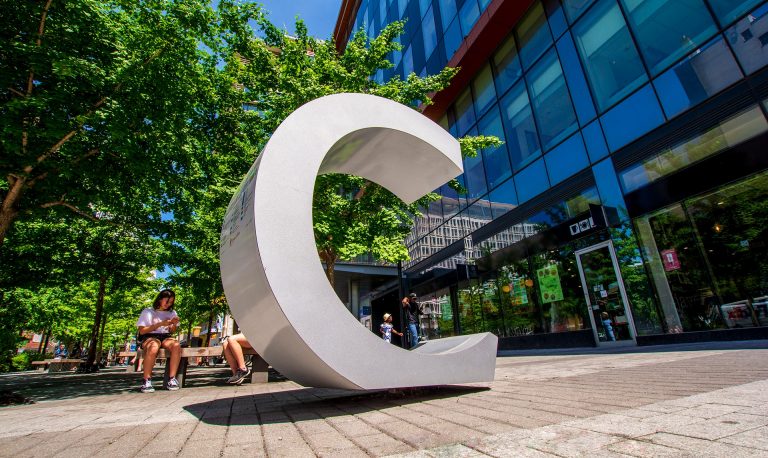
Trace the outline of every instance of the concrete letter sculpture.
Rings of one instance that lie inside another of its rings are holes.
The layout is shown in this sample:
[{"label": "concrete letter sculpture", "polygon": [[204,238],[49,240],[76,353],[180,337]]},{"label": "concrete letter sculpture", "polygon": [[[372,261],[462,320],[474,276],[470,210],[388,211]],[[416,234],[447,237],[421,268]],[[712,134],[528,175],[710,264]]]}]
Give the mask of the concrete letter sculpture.
[{"label": "concrete letter sculpture", "polygon": [[360,176],[384,186],[405,201],[412,202],[462,172],[459,143],[435,123],[413,110],[387,99],[362,94],[338,94],[320,98],[304,105],[289,116],[277,129],[244,180],[229,205],[222,230],[220,245],[222,279],[229,306],[243,332],[260,355],[281,373],[301,385],[361,390],[491,381],[494,375],[497,337],[488,333],[432,340],[410,352],[387,343],[359,323],[343,305],[328,282],[316,251],[312,220],[313,189],[317,174],[338,172]]}]

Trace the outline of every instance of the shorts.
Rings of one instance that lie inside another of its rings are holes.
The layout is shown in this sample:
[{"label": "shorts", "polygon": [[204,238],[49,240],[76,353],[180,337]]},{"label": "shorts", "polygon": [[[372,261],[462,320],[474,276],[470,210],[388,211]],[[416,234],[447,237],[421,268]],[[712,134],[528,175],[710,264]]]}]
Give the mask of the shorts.
[{"label": "shorts", "polygon": [[138,335],[137,339],[138,343],[143,346],[143,344],[147,339],[152,338],[158,339],[161,343],[165,340],[172,337],[170,333],[146,333],[148,334]]}]

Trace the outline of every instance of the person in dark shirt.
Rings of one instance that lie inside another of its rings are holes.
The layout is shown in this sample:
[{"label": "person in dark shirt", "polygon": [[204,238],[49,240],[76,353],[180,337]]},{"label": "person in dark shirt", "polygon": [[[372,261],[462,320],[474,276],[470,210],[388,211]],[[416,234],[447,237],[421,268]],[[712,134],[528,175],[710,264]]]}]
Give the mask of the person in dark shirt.
[{"label": "person in dark shirt", "polygon": [[415,348],[418,344],[419,339],[418,332],[419,317],[420,311],[416,293],[411,293],[402,300],[403,309],[406,315],[407,327],[410,334],[410,348]]}]

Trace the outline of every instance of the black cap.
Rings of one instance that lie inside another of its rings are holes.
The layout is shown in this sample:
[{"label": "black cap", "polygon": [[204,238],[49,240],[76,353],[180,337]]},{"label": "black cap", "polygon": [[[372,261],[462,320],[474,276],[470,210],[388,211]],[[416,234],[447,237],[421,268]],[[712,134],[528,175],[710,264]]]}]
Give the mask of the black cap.
[{"label": "black cap", "polygon": [[411,293],[410,292],[409,297],[413,298],[417,298],[417,295],[415,293]]}]

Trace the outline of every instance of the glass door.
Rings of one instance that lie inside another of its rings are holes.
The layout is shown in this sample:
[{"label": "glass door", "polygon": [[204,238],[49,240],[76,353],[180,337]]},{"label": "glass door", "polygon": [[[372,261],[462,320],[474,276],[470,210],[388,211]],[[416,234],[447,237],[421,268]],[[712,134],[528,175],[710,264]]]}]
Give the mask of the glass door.
[{"label": "glass door", "polygon": [[614,249],[611,241],[606,241],[576,252],[577,263],[584,293],[593,327],[595,339],[598,345],[612,344],[619,341],[634,342],[636,334],[632,317]]}]

